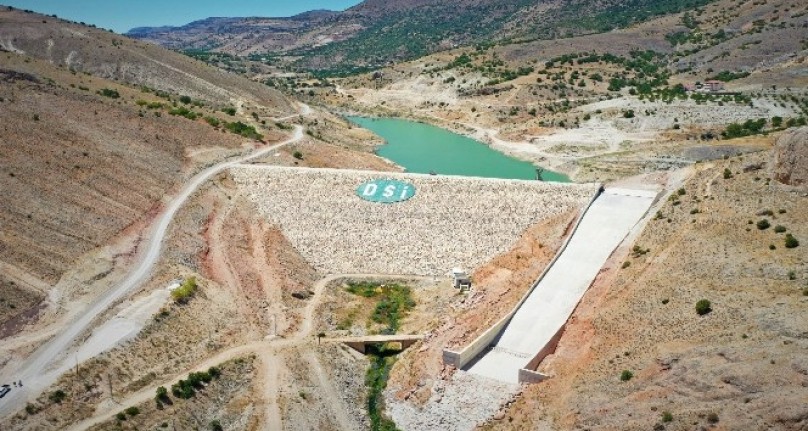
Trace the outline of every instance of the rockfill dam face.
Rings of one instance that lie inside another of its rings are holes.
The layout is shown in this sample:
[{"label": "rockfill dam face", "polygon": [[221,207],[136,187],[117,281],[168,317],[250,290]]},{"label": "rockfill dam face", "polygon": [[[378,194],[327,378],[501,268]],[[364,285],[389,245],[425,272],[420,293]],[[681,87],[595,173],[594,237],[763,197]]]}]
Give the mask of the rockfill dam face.
[{"label": "rockfill dam face", "polygon": [[518,238],[531,226],[553,216],[583,208],[597,191],[596,184],[567,184],[517,180],[360,171],[253,166],[243,165],[230,170],[243,193],[269,221],[280,228],[292,244],[310,264],[323,273],[354,273],[407,274],[429,276],[445,275],[454,267],[473,269],[511,248]]}]

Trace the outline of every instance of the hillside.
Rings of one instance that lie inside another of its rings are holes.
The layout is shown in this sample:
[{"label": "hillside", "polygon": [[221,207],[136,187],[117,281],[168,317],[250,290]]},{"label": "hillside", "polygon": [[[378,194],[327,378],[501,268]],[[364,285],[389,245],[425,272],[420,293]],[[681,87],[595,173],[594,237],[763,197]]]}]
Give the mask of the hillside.
[{"label": "hillside", "polygon": [[288,102],[282,95],[271,89],[238,76],[226,73],[184,56],[151,44],[135,41],[110,32],[50,17],[3,7],[0,11],[0,49],[44,60],[58,67],[67,69],[76,73],[85,73],[101,78],[180,95],[184,95],[220,106],[242,104],[256,106],[261,104],[270,114],[279,116],[293,111]]},{"label": "hillside", "polygon": [[[786,0],[763,2],[720,1],[693,11],[662,17],[620,30],[556,40],[461,48],[384,68],[377,73],[327,80],[274,81],[275,86],[297,91],[304,99],[307,94],[337,109],[386,116],[403,116],[441,125],[486,142],[507,153],[573,175],[578,181],[612,179],[654,170],[686,166],[699,158],[698,154],[721,138],[772,131],[804,124],[808,110],[806,59],[805,6],[793,6]],[[721,80],[719,91],[698,90],[695,85],[711,80]],[[749,121],[764,123],[755,133],[743,128]]]},{"label": "hillside", "polygon": [[462,45],[519,40],[547,39],[608,31],[660,15],[688,9],[705,4],[708,0],[670,0],[650,2],[646,0],[608,1],[577,0],[570,2],[511,0],[505,2],[493,0],[425,0],[394,2],[368,0],[341,13],[317,13],[282,19],[252,18],[213,18],[174,28],[134,28],[128,35],[180,50],[199,49],[239,56],[265,54],[271,57],[289,55],[282,62],[328,74],[343,74],[351,71],[376,68],[392,62],[404,61]]},{"label": "hillside", "polygon": [[258,118],[288,113],[293,109],[282,94],[238,76],[233,76],[156,46],[144,46],[106,32],[34,14],[4,9],[0,14],[0,148],[0,194],[3,203],[0,215],[0,338],[13,334],[38,317],[63,313],[60,307],[79,296],[99,294],[76,280],[100,280],[129,264],[137,248],[139,231],[161,208],[163,200],[201,167],[286,137],[286,131],[259,123]]}]

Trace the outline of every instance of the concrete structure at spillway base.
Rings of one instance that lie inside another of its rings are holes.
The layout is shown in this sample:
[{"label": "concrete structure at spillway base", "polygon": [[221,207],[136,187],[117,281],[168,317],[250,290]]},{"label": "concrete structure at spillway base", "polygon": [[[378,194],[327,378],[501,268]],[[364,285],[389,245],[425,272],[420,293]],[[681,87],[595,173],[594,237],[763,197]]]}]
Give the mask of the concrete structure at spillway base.
[{"label": "concrete structure at spillway base", "polygon": [[617,189],[607,189],[593,200],[564,246],[539,279],[514,310],[460,352],[444,350],[444,362],[465,370],[470,373],[512,383],[540,381],[547,377],[534,371],[542,360],[555,349],[567,321],[581,299],[609,257],[649,210],[659,193],[652,191]]}]

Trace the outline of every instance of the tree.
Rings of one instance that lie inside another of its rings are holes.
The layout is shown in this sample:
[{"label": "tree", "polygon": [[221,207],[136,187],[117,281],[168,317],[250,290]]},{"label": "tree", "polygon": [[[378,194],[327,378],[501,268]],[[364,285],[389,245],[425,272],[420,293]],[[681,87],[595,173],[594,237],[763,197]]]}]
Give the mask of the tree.
[{"label": "tree", "polygon": [[756,223],[756,225],[759,230],[763,230],[767,229],[771,226],[769,221],[766,219],[762,219]]},{"label": "tree", "polygon": [[223,431],[223,427],[218,419],[215,419],[210,422],[209,427],[211,431]]},{"label": "tree", "polygon": [[711,312],[712,311],[711,307],[711,303],[709,300],[703,299],[697,302],[695,307],[698,315],[705,315]]},{"label": "tree", "polygon": [[54,403],[60,404],[66,397],[66,393],[63,390],[59,389],[50,394],[48,398]]},{"label": "tree", "polygon": [[620,376],[620,380],[623,381],[628,381],[632,379],[633,378],[633,374],[631,371],[627,370],[623,370]]},{"label": "tree", "polygon": [[785,247],[788,248],[795,248],[799,246],[799,242],[793,235],[789,233],[790,234],[786,234],[785,241]]},{"label": "tree", "polygon": [[191,97],[190,97],[186,95],[182,95],[184,96],[180,96],[179,101],[184,104],[190,104],[192,100]]}]

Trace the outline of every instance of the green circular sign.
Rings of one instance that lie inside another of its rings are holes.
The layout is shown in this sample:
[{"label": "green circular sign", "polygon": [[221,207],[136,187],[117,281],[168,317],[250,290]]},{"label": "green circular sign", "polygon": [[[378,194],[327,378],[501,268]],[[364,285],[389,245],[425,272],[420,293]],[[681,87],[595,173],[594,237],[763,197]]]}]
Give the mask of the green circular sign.
[{"label": "green circular sign", "polygon": [[356,195],[367,201],[379,203],[393,203],[405,201],[413,197],[416,192],[415,186],[406,182],[390,179],[376,179],[361,184],[356,190]]}]

